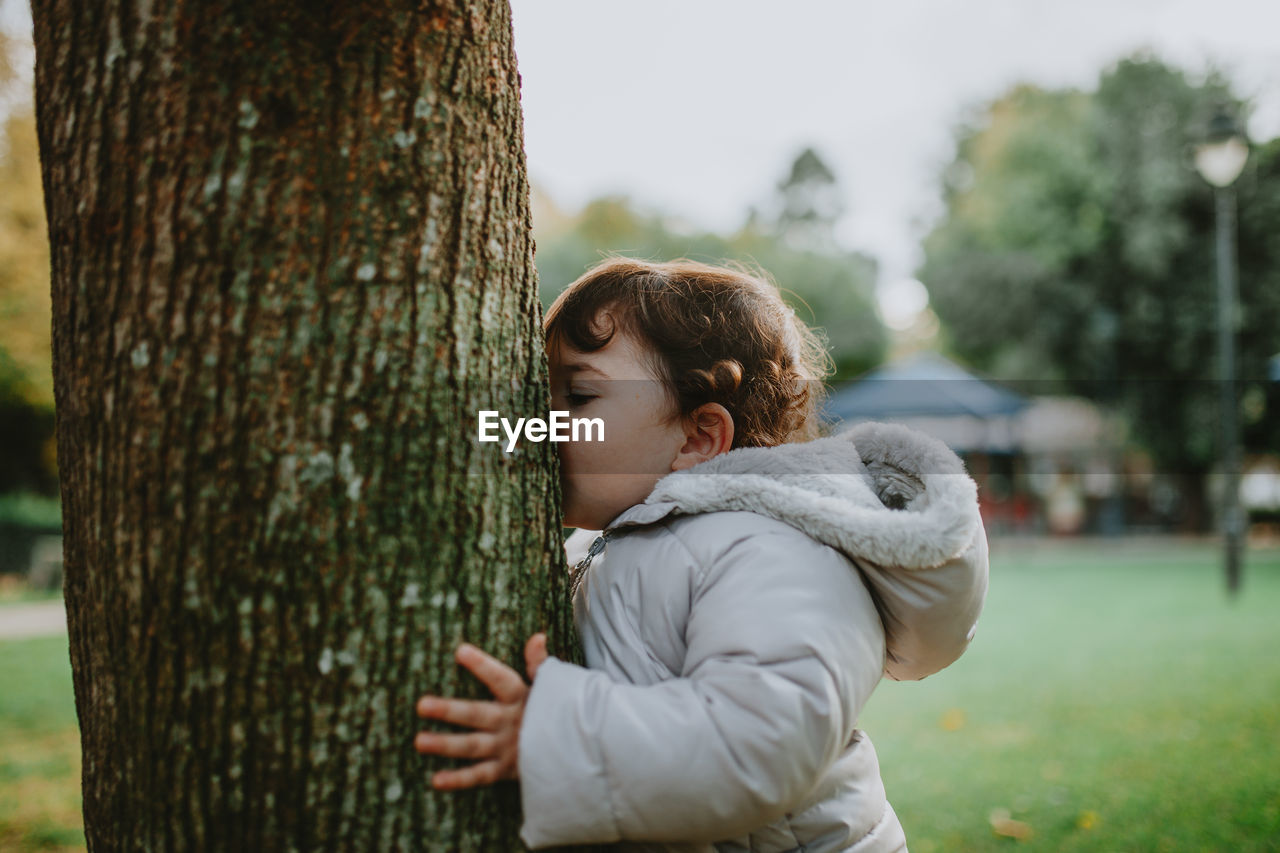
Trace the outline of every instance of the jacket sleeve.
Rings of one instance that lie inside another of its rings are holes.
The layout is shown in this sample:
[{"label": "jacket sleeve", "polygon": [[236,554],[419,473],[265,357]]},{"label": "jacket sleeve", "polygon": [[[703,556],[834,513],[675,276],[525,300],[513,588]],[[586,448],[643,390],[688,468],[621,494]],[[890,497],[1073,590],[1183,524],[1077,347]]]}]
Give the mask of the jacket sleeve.
[{"label": "jacket sleeve", "polygon": [[800,804],[852,737],[858,713],[880,677],[884,661],[883,629],[867,591],[844,557],[804,536],[769,531],[741,537],[719,553],[695,577],[686,634],[687,652],[681,677],[651,685],[617,684],[605,674],[549,658],[533,684],[522,725],[519,760],[524,820],[521,836],[530,847],[629,840],[712,841],[735,837],[767,823]]},{"label": "jacket sleeve", "polygon": [[928,569],[906,570],[894,567],[885,567],[860,559],[857,563],[869,586],[884,623],[887,646],[885,674],[895,680],[918,680],[941,670],[960,657],[974,636],[988,587],[989,575],[988,545],[980,519],[974,538],[964,550],[943,565]]}]

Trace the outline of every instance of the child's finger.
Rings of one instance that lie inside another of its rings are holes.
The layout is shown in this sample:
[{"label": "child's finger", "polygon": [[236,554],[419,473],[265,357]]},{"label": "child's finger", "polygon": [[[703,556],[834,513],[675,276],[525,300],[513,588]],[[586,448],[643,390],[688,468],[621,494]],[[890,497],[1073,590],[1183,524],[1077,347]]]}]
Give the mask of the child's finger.
[{"label": "child's finger", "polygon": [[540,666],[548,658],[547,647],[547,639],[545,633],[535,633],[526,644],[525,651],[526,669],[529,680],[533,681]]},{"label": "child's finger", "polygon": [[478,760],[494,758],[498,752],[497,738],[488,732],[461,734],[446,734],[434,732],[420,732],[415,739],[415,748],[421,753],[457,758],[466,758]]},{"label": "child's finger", "polygon": [[497,760],[489,760],[463,768],[451,770],[442,770],[435,773],[432,778],[432,786],[439,790],[453,790],[492,784],[503,778],[502,763]]},{"label": "child's finger", "polygon": [[416,705],[418,716],[473,728],[491,730],[507,722],[508,715],[501,706],[493,702],[449,699],[432,696],[423,696]]},{"label": "child's finger", "polygon": [[525,682],[518,672],[475,646],[464,643],[458,647],[456,654],[457,661],[469,670],[488,687],[499,701],[510,703],[519,701],[524,695],[527,689]]}]

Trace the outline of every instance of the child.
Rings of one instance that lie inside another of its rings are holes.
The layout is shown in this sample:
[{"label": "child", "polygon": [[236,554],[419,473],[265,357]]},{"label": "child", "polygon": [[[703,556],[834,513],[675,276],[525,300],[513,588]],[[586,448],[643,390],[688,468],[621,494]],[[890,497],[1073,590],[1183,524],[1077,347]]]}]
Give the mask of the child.
[{"label": "child", "polygon": [[653,263],[616,258],[598,265],[564,291],[545,317],[554,408],[605,421],[604,441],[561,444],[565,525],[579,528],[565,544],[574,568],[574,611],[589,670],[547,656],[542,634],[525,647],[530,686],[515,670],[464,643],[456,658],[489,686],[497,701],[475,702],[424,696],[418,714],[477,730],[467,733],[419,732],[419,751],[476,760],[476,764],[435,774],[434,786],[449,789],[520,778],[524,819],[522,838],[531,847],[624,841],[661,842],[646,849],[717,851],[905,851],[904,833],[885,796],[873,744],[857,727],[858,715],[881,677],[920,679],[956,660],[971,639],[987,586],[987,552],[973,484],[957,458],[942,443],[902,427],[867,423],[836,437],[816,438],[822,350],[771,285],[743,272],[684,261]]}]

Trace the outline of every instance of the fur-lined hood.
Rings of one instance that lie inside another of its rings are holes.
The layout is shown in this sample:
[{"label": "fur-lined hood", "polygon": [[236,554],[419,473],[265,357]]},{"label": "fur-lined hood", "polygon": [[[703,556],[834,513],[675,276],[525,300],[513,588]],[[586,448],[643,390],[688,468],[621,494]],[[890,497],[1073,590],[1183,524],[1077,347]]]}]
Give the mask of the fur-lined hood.
[{"label": "fur-lined hood", "polygon": [[833,437],[775,447],[734,449],[699,465],[662,478],[646,501],[619,515],[609,529],[652,523],[668,515],[730,510],[751,511],[783,521],[847,555],[880,565],[908,569],[925,569],[940,566],[969,547],[981,526],[975,483],[965,473],[961,460],[939,440],[901,425],[865,422]]}]

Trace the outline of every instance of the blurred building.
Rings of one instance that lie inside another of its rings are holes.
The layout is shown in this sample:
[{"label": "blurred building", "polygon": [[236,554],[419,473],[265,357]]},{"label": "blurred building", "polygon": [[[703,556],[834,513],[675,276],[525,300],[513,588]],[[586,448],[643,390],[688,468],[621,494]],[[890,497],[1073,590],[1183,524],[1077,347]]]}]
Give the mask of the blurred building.
[{"label": "blurred building", "polygon": [[1117,533],[1137,528],[1151,530],[1167,529],[1176,522],[1177,486],[1154,473],[1142,454],[1126,449],[1122,424],[1094,403],[1080,398],[1025,394],[974,374],[936,353],[924,352],[888,363],[830,394],[823,415],[838,430],[840,424],[872,420],[902,423],[939,438],[962,457],[979,486],[983,517],[991,533]]}]

